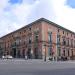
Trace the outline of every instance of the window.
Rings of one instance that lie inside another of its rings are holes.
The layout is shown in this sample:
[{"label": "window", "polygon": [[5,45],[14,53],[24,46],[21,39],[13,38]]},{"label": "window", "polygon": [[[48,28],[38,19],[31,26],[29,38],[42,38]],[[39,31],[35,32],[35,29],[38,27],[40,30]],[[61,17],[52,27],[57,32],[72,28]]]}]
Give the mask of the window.
[{"label": "window", "polygon": [[59,45],[60,41],[60,35],[57,35],[57,42]]},{"label": "window", "polygon": [[67,45],[69,46],[69,38],[66,40],[68,41]]},{"label": "window", "polygon": [[63,33],[64,35],[64,30]]},{"label": "window", "polygon": [[26,31],[27,30],[24,30],[24,34]]},{"label": "window", "polygon": [[58,31],[59,33],[59,28]]},{"label": "window", "polygon": [[34,33],[34,41],[37,42],[39,41],[39,33],[40,32],[36,31]]},{"label": "window", "polygon": [[52,41],[52,32],[49,32],[48,35],[48,39],[51,44]]},{"label": "window", "polygon": [[25,46],[25,42],[24,40],[24,44]]},{"label": "window", "polygon": [[2,44],[0,44],[0,50],[2,48]]},{"label": "window", "polygon": [[66,45],[66,42],[64,37],[63,40],[63,45]]},{"label": "window", "polygon": [[8,46],[9,48],[9,44],[8,42]]},{"label": "window", "polygon": [[58,47],[58,56],[61,56],[61,48]]},{"label": "window", "polygon": [[73,39],[71,39],[71,47],[73,47]]},{"label": "window", "polygon": [[69,46],[69,38],[67,38],[66,41],[66,45]]},{"label": "window", "polygon": [[74,49],[75,47],[75,39],[74,41]]},{"label": "window", "polygon": [[68,37],[68,33],[67,31],[67,35]]},{"label": "window", "polygon": [[13,38],[13,35],[12,36]]},{"label": "window", "polygon": [[36,42],[38,42],[38,35],[36,35],[35,38]]},{"label": "window", "polygon": [[31,44],[31,37],[29,37],[29,44]]},{"label": "window", "polygon": [[17,44],[15,45],[20,45],[21,39],[16,39],[15,43]]},{"label": "window", "polygon": [[71,36],[72,38],[72,33]]},{"label": "window", "polygon": [[14,46],[16,46],[16,42],[14,42]]},{"label": "window", "polygon": [[20,33],[21,35],[21,32]]},{"label": "window", "polygon": [[52,48],[50,46],[48,49],[48,55],[51,56],[52,54]]},{"label": "window", "polygon": [[69,50],[68,48],[68,57],[70,55]]},{"label": "window", "polygon": [[74,54],[73,49],[71,49],[72,56],[71,54],[72,58],[73,56],[73,52]]},{"label": "window", "polygon": [[30,60],[31,57],[31,48],[28,48],[27,55]]},{"label": "window", "polygon": [[31,28],[28,29],[31,30]]},{"label": "window", "polygon": [[63,54],[65,57],[65,50],[63,50]]}]

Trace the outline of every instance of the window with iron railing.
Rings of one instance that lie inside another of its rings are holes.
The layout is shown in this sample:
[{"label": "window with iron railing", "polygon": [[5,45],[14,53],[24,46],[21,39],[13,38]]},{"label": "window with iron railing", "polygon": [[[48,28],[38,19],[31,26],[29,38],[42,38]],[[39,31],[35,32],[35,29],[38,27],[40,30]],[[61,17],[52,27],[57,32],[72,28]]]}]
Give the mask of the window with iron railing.
[{"label": "window with iron railing", "polygon": [[70,56],[69,49],[68,50],[68,56]]},{"label": "window with iron railing", "polygon": [[62,44],[65,45],[66,45],[66,41],[64,37],[63,40]]},{"label": "window with iron railing", "polygon": [[52,32],[48,32],[48,39],[49,43],[52,43]]},{"label": "window with iron railing", "polygon": [[36,34],[34,36],[34,47],[38,47],[39,36],[40,35]]},{"label": "window with iron railing", "polygon": [[20,40],[16,40],[15,43],[16,45],[20,45]]},{"label": "window with iron railing", "polygon": [[61,48],[59,47],[57,48],[58,52],[58,56],[61,56]]},{"label": "window with iron railing", "polygon": [[60,35],[57,35],[57,44],[60,44]]},{"label": "window with iron railing", "polygon": [[73,47],[73,39],[71,39],[71,47]]},{"label": "window with iron railing", "polygon": [[37,35],[35,35],[35,42],[39,42],[38,41],[39,36]]},{"label": "window with iron railing", "polygon": [[66,45],[69,46],[69,38],[67,38],[66,41]]},{"label": "window with iron railing", "polygon": [[1,44],[0,47],[1,49]]},{"label": "window with iron railing", "polygon": [[34,33],[34,42],[38,42],[39,40],[39,31],[37,29]]},{"label": "window with iron railing", "polygon": [[0,44],[0,50],[2,48]]},{"label": "window with iron railing", "polygon": [[75,47],[75,39],[74,41],[74,49]]},{"label": "window with iron railing", "polygon": [[52,47],[48,47],[48,55],[51,56],[52,54]]},{"label": "window with iron railing", "polygon": [[65,50],[63,50],[63,56],[65,56]]},{"label": "window with iron railing", "polygon": [[30,36],[29,39],[29,44],[31,44],[32,40]]},{"label": "window with iron railing", "polygon": [[13,47],[17,46],[16,45],[16,42],[14,42],[10,45]]},{"label": "window with iron railing", "polygon": [[67,39],[68,43],[68,47],[69,45],[69,39]]},{"label": "window with iron railing", "polygon": [[25,46],[25,42],[24,40],[24,44]]}]

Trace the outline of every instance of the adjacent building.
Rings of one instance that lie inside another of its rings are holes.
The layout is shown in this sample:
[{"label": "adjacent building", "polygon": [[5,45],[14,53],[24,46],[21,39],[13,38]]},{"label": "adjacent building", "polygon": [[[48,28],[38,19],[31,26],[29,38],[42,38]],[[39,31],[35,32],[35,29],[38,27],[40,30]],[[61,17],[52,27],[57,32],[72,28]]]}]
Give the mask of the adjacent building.
[{"label": "adjacent building", "polygon": [[31,23],[32,24],[27,25],[24,27],[15,31],[4,36],[0,38],[0,57],[2,57],[2,55],[11,55],[15,58],[25,58],[26,55],[28,57],[26,58],[32,59],[30,58],[37,59],[44,59],[42,58],[48,59],[52,57],[55,60],[61,60],[62,57],[65,57],[70,60],[71,59],[75,59],[75,33],[69,30],[54,23],[44,18],[41,18],[36,21]]}]

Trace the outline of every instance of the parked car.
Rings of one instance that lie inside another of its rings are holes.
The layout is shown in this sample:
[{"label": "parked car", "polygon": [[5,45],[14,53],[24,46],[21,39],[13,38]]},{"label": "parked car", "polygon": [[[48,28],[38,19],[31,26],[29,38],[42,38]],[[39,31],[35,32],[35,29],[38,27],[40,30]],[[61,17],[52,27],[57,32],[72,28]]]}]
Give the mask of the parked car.
[{"label": "parked car", "polygon": [[61,59],[63,61],[67,61],[67,57],[66,56],[62,56]]},{"label": "parked car", "polygon": [[14,58],[10,55],[5,55],[7,56],[2,56],[2,59],[10,59]]}]

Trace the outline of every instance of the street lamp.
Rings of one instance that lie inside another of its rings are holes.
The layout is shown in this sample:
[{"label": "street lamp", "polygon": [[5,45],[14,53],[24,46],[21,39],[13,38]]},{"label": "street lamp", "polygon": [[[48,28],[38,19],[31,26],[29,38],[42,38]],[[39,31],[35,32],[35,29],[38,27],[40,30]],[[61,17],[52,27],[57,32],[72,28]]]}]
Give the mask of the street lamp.
[{"label": "street lamp", "polygon": [[45,49],[44,53],[45,53],[44,61],[46,61],[46,44],[44,45]]}]

